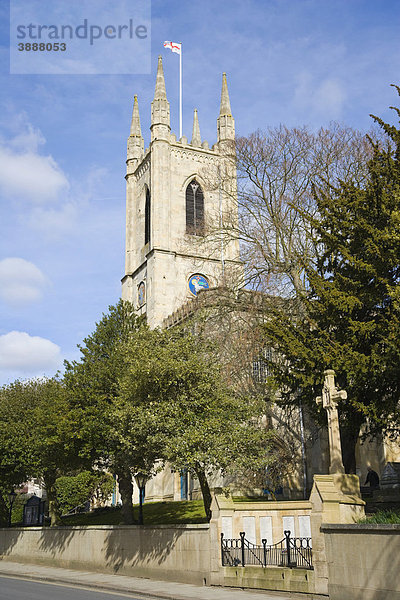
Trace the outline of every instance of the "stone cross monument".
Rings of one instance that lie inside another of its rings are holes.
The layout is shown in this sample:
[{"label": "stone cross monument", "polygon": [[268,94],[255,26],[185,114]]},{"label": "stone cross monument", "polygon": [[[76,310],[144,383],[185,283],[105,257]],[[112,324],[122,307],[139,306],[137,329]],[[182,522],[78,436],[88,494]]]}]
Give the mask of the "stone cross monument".
[{"label": "stone cross monument", "polygon": [[317,405],[322,403],[327,412],[330,456],[329,474],[343,473],[345,472],[342,460],[342,455],[337,404],[339,400],[348,398],[345,390],[338,391],[335,385],[335,371],[330,369],[324,371],[324,385],[322,391],[322,396],[316,398]]}]

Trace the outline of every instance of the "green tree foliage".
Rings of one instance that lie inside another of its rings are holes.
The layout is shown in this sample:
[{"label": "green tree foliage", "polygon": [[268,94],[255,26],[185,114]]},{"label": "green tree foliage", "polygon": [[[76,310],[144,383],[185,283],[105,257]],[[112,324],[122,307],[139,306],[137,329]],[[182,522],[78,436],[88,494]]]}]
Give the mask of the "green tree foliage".
[{"label": "green tree foliage", "polygon": [[12,524],[22,524],[23,518],[24,506],[30,496],[24,493],[17,493],[13,503],[12,509],[11,520]]},{"label": "green tree foliage", "polygon": [[122,443],[138,439],[143,445],[150,443],[155,451],[155,455],[163,463],[168,462],[175,470],[186,469],[200,481],[206,515],[210,518],[211,495],[208,480],[210,473],[218,471],[226,472],[265,469],[269,460],[268,449],[270,434],[259,422],[264,406],[256,397],[244,398],[234,392],[223,379],[220,366],[215,359],[214,348],[189,332],[184,330],[162,331],[151,331],[149,336],[131,338],[126,348],[126,361],[127,369],[121,381],[121,398],[119,418],[115,421],[116,426],[115,435],[119,435]]},{"label": "green tree foliage", "polygon": [[363,186],[348,182],[329,190],[316,190],[315,196],[319,218],[311,220],[320,254],[314,267],[306,264],[308,287],[295,320],[289,317],[284,305],[271,311],[271,318],[265,323],[265,334],[269,343],[276,351],[275,356],[285,356],[285,361],[271,361],[275,380],[282,391],[282,400],[290,403],[300,398],[313,410],[315,396],[320,393],[322,372],[326,368],[334,368],[339,385],[348,391],[348,399],[339,405],[344,463],[347,472],[355,472],[355,445],[363,424],[371,434],[396,429],[399,423],[400,365],[399,326],[400,302],[400,130],[374,117],[385,133],[387,144],[373,144],[373,156],[368,165],[368,178]]},{"label": "green tree foliage", "polygon": [[150,330],[144,321],[135,315],[131,304],[121,301],[102,318],[92,335],[85,339],[81,349],[82,357],[80,361],[66,364],[65,380],[79,433],[86,455],[117,474],[122,501],[122,514],[125,523],[133,523],[132,498],[132,475],[140,471],[151,477],[167,462],[175,469],[187,469],[199,479],[208,518],[211,500],[208,478],[211,471],[220,470],[227,471],[236,463],[237,468],[250,468],[251,461],[260,460],[265,465],[268,461],[265,445],[268,441],[266,430],[259,426],[260,404],[256,399],[244,399],[230,389],[224,381],[211,348],[189,332]]},{"label": "green tree foliage", "polygon": [[3,481],[10,485],[17,485],[29,477],[41,477],[45,484],[52,526],[60,524],[60,514],[55,485],[56,479],[77,464],[78,447],[64,386],[57,378],[51,379],[40,379],[23,382],[17,381],[0,389],[0,444],[4,477]]},{"label": "green tree foliage", "polygon": [[119,436],[115,436],[115,421],[120,393],[120,379],[126,370],[126,354],[123,347],[131,337],[144,336],[149,332],[145,321],[137,316],[132,305],[121,300],[116,306],[111,306],[108,311],[96,325],[94,332],[83,341],[79,348],[81,352],[81,360],[66,363],[65,381],[77,426],[77,434],[82,444],[82,453],[89,459],[98,463],[101,468],[105,466],[112,472],[117,474],[122,503],[122,516],[125,524],[133,524],[132,487],[132,473],[136,470],[140,455],[134,441],[122,444]]},{"label": "green tree foliage", "polygon": [[6,526],[8,522],[9,503],[8,498],[8,493],[27,479],[28,475],[32,474],[28,467],[29,452],[25,443],[30,434],[30,424],[25,418],[30,405],[24,406],[25,396],[20,397],[17,386],[3,386],[0,390],[0,524]]},{"label": "green tree foliage", "polygon": [[79,474],[59,477],[56,481],[56,491],[59,504],[62,514],[66,513],[79,506],[93,499],[97,499],[99,501],[108,499],[113,491],[114,483],[114,479],[110,474],[99,471],[81,471]]}]

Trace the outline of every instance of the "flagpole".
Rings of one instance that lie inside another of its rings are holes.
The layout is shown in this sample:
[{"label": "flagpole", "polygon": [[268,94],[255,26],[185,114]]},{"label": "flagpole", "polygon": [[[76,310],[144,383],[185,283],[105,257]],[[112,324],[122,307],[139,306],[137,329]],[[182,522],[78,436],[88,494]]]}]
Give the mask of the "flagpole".
[{"label": "flagpole", "polygon": [[182,42],[181,44],[179,56],[180,62],[180,79],[179,77],[180,85],[180,105],[179,112],[180,132],[180,138],[182,138]]},{"label": "flagpole", "polygon": [[178,42],[164,41],[164,48],[168,48],[174,53],[179,53],[179,139],[183,138],[182,137],[182,43]]}]

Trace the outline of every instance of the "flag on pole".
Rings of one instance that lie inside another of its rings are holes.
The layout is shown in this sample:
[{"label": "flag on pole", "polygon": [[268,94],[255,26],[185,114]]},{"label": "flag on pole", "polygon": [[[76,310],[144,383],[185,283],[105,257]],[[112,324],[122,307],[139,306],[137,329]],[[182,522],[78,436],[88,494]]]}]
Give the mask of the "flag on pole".
[{"label": "flag on pole", "polygon": [[169,41],[164,41],[164,48],[170,49],[173,53],[177,53],[179,56],[179,112],[180,134],[180,138],[182,138],[182,44]]},{"label": "flag on pole", "polygon": [[164,48],[168,48],[172,50],[171,51],[180,55],[181,53],[181,43],[176,43],[169,41],[165,41],[164,44]]}]

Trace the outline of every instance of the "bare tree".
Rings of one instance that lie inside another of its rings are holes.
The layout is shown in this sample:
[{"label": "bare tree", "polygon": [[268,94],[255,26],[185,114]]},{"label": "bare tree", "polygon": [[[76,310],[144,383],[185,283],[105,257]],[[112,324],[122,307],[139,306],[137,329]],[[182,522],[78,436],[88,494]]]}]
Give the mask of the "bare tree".
[{"label": "bare tree", "polygon": [[299,295],[305,288],[304,267],[314,260],[317,251],[309,217],[314,216],[316,210],[313,191],[314,186],[321,188],[338,185],[339,180],[355,180],[362,184],[366,176],[366,164],[371,155],[371,147],[365,135],[355,130],[333,123],[329,129],[322,128],[315,133],[304,127],[290,129],[284,126],[269,129],[265,132],[259,131],[237,140],[238,195],[239,211],[237,234],[241,242],[241,251],[246,271],[246,278],[251,287],[283,296]]},{"label": "bare tree", "polygon": [[[366,134],[333,122],[329,127],[313,131],[306,127],[290,128],[281,125],[237,139],[230,163],[225,159],[214,173],[202,174],[211,190],[223,195],[223,212],[213,215],[208,225],[204,243],[214,242],[216,257],[223,242],[227,246],[234,240],[240,242],[241,268],[225,270],[224,288],[218,289],[219,298],[214,299],[215,308],[207,312],[207,327],[213,329],[213,337],[218,338],[219,360],[223,361],[229,381],[243,393],[265,397],[265,413],[273,430],[290,432],[287,441],[292,450],[287,454],[305,466],[307,432],[303,433],[303,410],[295,400],[293,407],[281,407],[278,399],[279,394],[268,374],[256,371],[263,368],[263,352],[272,350],[264,347],[263,325],[271,309],[284,302],[284,311],[298,315],[302,305],[301,300],[307,288],[306,267],[313,264],[319,253],[311,223],[311,217],[317,217],[314,189],[327,189],[337,186],[340,181],[356,181],[361,187],[367,179],[367,164],[372,155],[373,148]],[[375,131],[368,134],[379,143],[379,134]],[[285,360],[276,355],[274,360]],[[292,461],[285,460],[288,467]]]},{"label": "bare tree", "polygon": [[[225,254],[220,250],[225,244],[227,256],[232,256],[228,246],[239,241],[241,265],[225,265],[223,284],[215,291],[204,292],[209,301],[197,315],[197,327],[212,333],[218,359],[223,365],[228,382],[241,394],[264,398],[264,417],[268,429],[276,431],[277,439],[286,441],[282,446],[269,446],[270,473],[275,463],[279,467],[272,479],[280,477],[303,479],[303,488],[307,487],[306,462],[309,428],[304,431],[303,409],[295,397],[292,406],[282,407],[279,392],[267,370],[269,359],[263,360],[263,354],[273,349],[265,346],[263,326],[271,311],[279,306],[286,312],[299,315],[302,305],[301,300],[307,289],[306,268],[316,260],[318,252],[310,217],[317,217],[314,189],[336,187],[340,181],[356,181],[361,187],[367,178],[367,164],[372,155],[372,147],[366,134],[333,122],[329,127],[313,131],[306,127],[294,128],[280,126],[239,138],[215,170],[205,169],[202,178],[211,192],[219,195],[219,207],[206,224],[206,235],[197,242],[206,245],[215,258]],[[274,361],[285,361],[284,356],[274,355]],[[378,142],[379,135],[374,132],[369,135]],[[265,474],[262,468],[258,471],[262,478]]]},{"label": "bare tree", "polygon": [[[283,297],[299,296],[306,288],[303,268],[315,258],[317,250],[309,217],[315,216],[316,208],[313,191],[315,187],[324,189],[337,186],[339,182],[352,180],[362,185],[366,177],[368,160],[372,155],[372,147],[366,135],[351,128],[333,122],[329,128],[322,128],[315,132],[306,127],[298,128],[289,128],[283,125],[236,139],[236,153],[231,153],[232,165],[226,157],[215,173],[202,173],[211,191],[223,193],[223,213],[213,215],[207,228],[206,242],[210,248],[210,240],[214,239],[216,252],[222,243],[229,245],[233,239],[240,241],[240,255],[244,267],[234,275],[238,280],[236,287],[246,285],[252,289]],[[379,139],[376,131],[369,134],[374,140]]]}]

